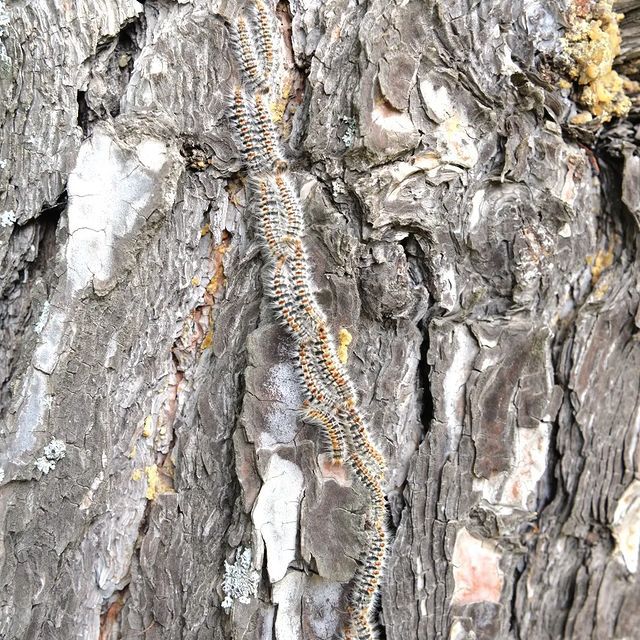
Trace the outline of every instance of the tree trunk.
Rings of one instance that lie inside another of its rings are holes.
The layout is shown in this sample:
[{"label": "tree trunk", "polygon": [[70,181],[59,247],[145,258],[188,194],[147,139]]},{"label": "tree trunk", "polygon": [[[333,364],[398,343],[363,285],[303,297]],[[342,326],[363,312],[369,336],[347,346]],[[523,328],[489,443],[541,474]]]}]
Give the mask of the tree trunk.
[{"label": "tree trunk", "polygon": [[[304,212],[316,294],[329,320],[372,432],[385,457],[391,540],[377,615],[382,639],[632,639],[640,626],[638,563],[640,536],[640,269],[636,262],[640,209],[639,133],[633,82],[640,53],[639,0],[620,1],[622,45],[618,61],[618,23],[608,0],[367,0],[293,0],[276,4],[285,87],[272,109]],[[363,551],[367,496],[346,470],[331,464],[316,428],[300,419],[302,396],[291,339],[264,295],[266,271],[247,194],[247,179],[227,113],[237,74],[227,23],[242,7],[226,0],[0,1],[0,92],[4,99],[0,171],[0,600],[0,639],[326,639],[340,637],[349,584]]]}]

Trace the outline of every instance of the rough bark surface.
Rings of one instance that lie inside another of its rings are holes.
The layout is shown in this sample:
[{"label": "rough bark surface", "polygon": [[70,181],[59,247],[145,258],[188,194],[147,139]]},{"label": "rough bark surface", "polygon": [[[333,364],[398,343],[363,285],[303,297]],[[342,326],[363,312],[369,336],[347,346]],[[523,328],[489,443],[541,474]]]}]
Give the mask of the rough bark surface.
[{"label": "rough bark surface", "polygon": [[[289,76],[280,124],[307,219],[317,294],[336,330],[349,330],[348,366],[376,439],[388,460],[387,494],[394,533],[380,602],[381,631],[387,639],[632,639],[640,626],[638,559],[640,539],[640,288],[637,246],[640,223],[640,163],[636,114],[605,124],[570,125],[577,106],[562,80],[567,64],[562,38],[571,6],[559,0],[297,0],[276,5]],[[350,478],[329,466],[314,429],[299,420],[300,392],[290,341],[264,300],[260,257],[247,204],[239,157],[225,110],[235,74],[225,21],[241,8],[239,3],[219,1],[37,0],[0,3],[0,158],[0,639],[332,639],[362,544],[364,497]],[[260,579],[256,595],[223,610],[225,570],[248,548]],[[616,7],[623,12],[621,68],[633,77],[640,57],[639,2],[626,0]],[[64,443],[62,459],[47,454],[52,440]]]}]

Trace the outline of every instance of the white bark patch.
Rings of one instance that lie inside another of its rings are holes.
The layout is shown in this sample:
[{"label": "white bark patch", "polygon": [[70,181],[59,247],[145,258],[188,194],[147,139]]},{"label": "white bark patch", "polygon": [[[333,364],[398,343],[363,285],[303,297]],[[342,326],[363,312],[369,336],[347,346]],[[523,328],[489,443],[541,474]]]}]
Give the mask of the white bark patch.
[{"label": "white bark patch", "polygon": [[60,308],[47,303],[47,313],[39,333],[40,339],[33,356],[32,360],[33,366],[45,373],[49,374],[53,373],[59,358],[62,340],[67,320],[67,315],[64,310]]},{"label": "white bark patch", "polygon": [[438,288],[440,292],[440,303],[445,309],[450,310],[457,304],[457,285],[456,278],[457,274],[453,266],[442,255],[434,256],[434,265],[436,270],[435,277],[438,283]]},{"label": "white bark patch", "polygon": [[490,504],[508,506],[528,511],[528,503],[535,495],[537,483],[544,472],[545,468],[550,436],[550,424],[541,421],[538,427],[533,429],[517,428],[514,435],[513,465],[509,473],[498,474],[488,479],[474,478],[473,490],[481,492],[484,499]]},{"label": "white bark patch", "polygon": [[14,210],[4,210],[0,215],[0,226],[4,227],[8,227],[13,225],[16,221],[16,216]]},{"label": "white bark patch", "polygon": [[480,189],[473,195],[471,206],[471,210],[467,221],[468,227],[469,232],[473,230],[477,225],[481,218],[481,206],[484,199],[485,193],[485,189]]},{"label": "white bark patch", "polygon": [[167,159],[167,149],[165,144],[159,140],[151,139],[147,139],[137,145],[136,150],[137,156],[141,164],[153,172],[159,172],[163,167]]},{"label": "white bark patch", "polygon": [[112,249],[118,238],[130,233],[155,196],[156,179],[154,175],[163,168],[167,160],[166,146],[161,141],[150,138],[138,144],[137,154],[126,153],[106,131],[96,130],[90,139],[84,142],[80,149],[76,166],[68,180],[69,203],[68,212],[69,239],[66,250],[67,268],[67,293],[72,294],[89,284],[95,278],[104,282],[110,278],[112,270]]},{"label": "white bark patch", "polygon": [[15,437],[9,441],[6,451],[6,457],[2,460],[19,462],[19,456],[32,448],[35,444],[35,433],[43,430],[45,416],[48,409],[46,399],[48,392],[49,377],[40,371],[32,370],[31,374],[25,381],[22,392],[22,397],[18,402],[17,429]]},{"label": "white bark patch", "polygon": [[278,605],[275,622],[275,640],[302,640],[301,613],[301,602],[305,578],[304,574],[298,571],[292,571],[281,580],[272,586],[272,602]]},{"label": "white bark patch", "polygon": [[640,480],[634,479],[625,491],[618,501],[615,512],[611,529],[616,542],[616,551],[622,561],[631,573],[637,573],[640,548]]},{"label": "white bark patch", "polygon": [[40,334],[43,330],[45,326],[49,316],[50,309],[50,305],[48,301],[45,301],[44,305],[37,323],[34,328],[35,333]]},{"label": "white bark patch", "polygon": [[559,235],[564,238],[568,238],[571,237],[572,233],[570,225],[566,223],[559,229],[558,234]]},{"label": "white bark patch", "polygon": [[448,93],[445,87],[436,87],[429,79],[425,79],[420,82],[419,88],[424,100],[429,117],[436,123],[441,124],[453,115],[455,110]]},{"label": "white bark patch", "polygon": [[436,87],[429,79],[425,79],[419,85],[429,116],[437,125],[434,132],[439,138],[437,148],[442,161],[470,168],[476,164],[479,158],[477,146],[475,142],[476,134],[467,117],[453,104],[445,87]]},{"label": "white bark patch", "polygon": [[112,507],[112,512],[96,520],[82,541],[81,550],[83,557],[90,558],[92,566],[88,573],[95,582],[95,590],[87,591],[89,599],[87,606],[98,607],[117,590],[122,588],[127,582],[131,559],[140,523],[146,504],[144,500],[132,501],[130,496],[123,493]]},{"label": "white bark patch", "polygon": [[475,141],[475,132],[468,122],[462,117],[457,114],[439,126],[439,131],[441,138],[445,145],[445,149],[442,155],[443,161],[471,168],[478,162],[479,156],[478,150]]},{"label": "white bark patch", "polygon": [[399,134],[410,134],[414,132],[415,128],[409,114],[403,112],[399,112],[389,107],[384,103],[375,106],[371,115],[372,124],[387,132]]},{"label": "white bark patch", "polygon": [[275,365],[269,369],[266,387],[269,399],[272,400],[265,416],[265,431],[260,434],[260,448],[268,448],[278,444],[284,444],[292,442],[297,432],[297,410],[302,404],[302,396],[298,373],[290,362],[283,362]]},{"label": "white bark patch", "polygon": [[477,343],[465,325],[457,325],[453,332],[452,337],[455,344],[453,360],[444,377],[443,384],[443,396],[448,436],[447,448],[449,452],[456,450],[460,440],[465,412],[465,393],[466,383],[472,371],[474,362],[479,350]]},{"label": "white bark patch", "polygon": [[499,566],[501,556],[498,552],[495,543],[473,537],[466,529],[462,528],[457,532],[452,559],[454,583],[454,592],[451,603],[464,605],[481,602],[499,603],[504,581],[504,576]]},{"label": "white bark patch", "polygon": [[312,605],[310,608],[317,614],[309,620],[316,637],[322,640],[330,640],[334,638],[340,622],[339,613],[340,599],[343,593],[343,589],[340,584],[321,581],[317,578],[309,581],[309,585],[305,595],[308,597]]},{"label": "white bark patch", "polygon": [[475,640],[476,637],[475,634],[471,635],[468,633],[463,624],[459,619],[455,619],[451,627],[449,635],[449,640]]},{"label": "white bark patch", "polygon": [[84,495],[79,507],[80,510],[83,511],[87,510],[93,503],[93,498],[96,491],[103,482],[105,477],[104,471],[100,471],[100,472],[93,481],[88,491]]},{"label": "white bark patch", "polygon": [[274,454],[270,459],[261,489],[252,514],[253,523],[265,543],[267,555],[267,569],[271,583],[277,582],[283,578],[289,565],[295,558],[300,503],[303,492],[303,474],[297,465]]},{"label": "white bark patch", "polygon": [[81,290],[92,283],[96,289],[112,278],[113,264],[112,255],[114,246],[146,219],[157,205],[159,188],[165,178],[165,167],[171,159],[165,143],[153,137],[144,138],[134,150],[124,142],[117,142],[115,131],[106,126],[101,126],[81,145],[75,167],[68,178],[69,203],[67,212],[69,237],[65,249],[66,265],[66,277],[47,303],[35,328],[40,337],[32,358],[32,368],[25,376],[20,395],[14,406],[16,424],[15,435],[0,456],[0,464],[9,461],[20,462],[23,455],[33,449],[35,442],[35,433],[44,429],[48,410],[47,397],[48,376],[54,372],[64,347],[63,339],[69,328],[69,319]]}]

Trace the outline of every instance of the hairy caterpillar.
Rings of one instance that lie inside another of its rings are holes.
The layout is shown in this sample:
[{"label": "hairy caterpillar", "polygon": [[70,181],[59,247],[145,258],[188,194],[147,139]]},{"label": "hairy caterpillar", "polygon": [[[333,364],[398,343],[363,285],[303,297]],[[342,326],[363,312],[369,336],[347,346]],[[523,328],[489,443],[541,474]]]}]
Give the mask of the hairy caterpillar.
[{"label": "hairy caterpillar", "polygon": [[347,372],[337,354],[335,336],[331,335],[326,318],[312,292],[309,261],[304,246],[305,227],[303,214],[297,196],[287,176],[288,169],[269,108],[269,86],[276,70],[276,56],[273,33],[274,17],[264,0],[256,0],[248,16],[240,15],[230,27],[231,40],[243,85],[235,88],[230,106],[231,118],[245,162],[250,190],[254,203],[257,231],[262,243],[266,272],[265,287],[276,315],[289,331],[297,345],[298,366],[306,399],[301,413],[303,420],[318,427],[329,448],[333,463],[347,465],[369,496],[367,546],[352,582],[346,620],[342,633],[344,640],[371,640],[376,637],[375,624],[372,620],[386,552],[386,501],[382,486],[385,464],[383,456],[370,439],[364,418],[358,408],[358,397]]}]

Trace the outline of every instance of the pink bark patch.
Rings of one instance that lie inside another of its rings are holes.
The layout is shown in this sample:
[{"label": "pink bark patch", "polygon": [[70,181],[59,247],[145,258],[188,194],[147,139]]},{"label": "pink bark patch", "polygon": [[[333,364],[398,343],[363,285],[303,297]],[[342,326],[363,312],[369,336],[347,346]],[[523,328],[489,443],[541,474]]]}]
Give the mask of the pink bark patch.
[{"label": "pink bark patch", "polygon": [[349,485],[349,477],[346,469],[343,464],[333,464],[328,454],[320,454],[318,457],[319,466],[322,473],[323,478],[335,480],[338,484],[345,486]]},{"label": "pink bark patch", "polygon": [[503,584],[504,577],[499,565],[500,555],[496,550],[494,544],[488,541],[483,541],[470,535],[466,529],[462,528],[458,531],[454,547],[452,563],[455,588],[451,604],[468,604],[480,602],[488,602],[499,603]]}]

